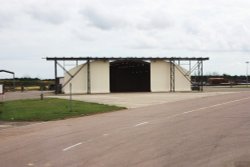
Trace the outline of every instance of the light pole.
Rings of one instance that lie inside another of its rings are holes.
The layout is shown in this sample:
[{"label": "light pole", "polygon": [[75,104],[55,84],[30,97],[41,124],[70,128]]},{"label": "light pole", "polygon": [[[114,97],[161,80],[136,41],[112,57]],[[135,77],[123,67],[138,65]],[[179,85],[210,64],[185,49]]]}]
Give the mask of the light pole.
[{"label": "light pole", "polygon": [[248,86],[248,67],[249,61],[246,61],[246,78],[247,88]]}]

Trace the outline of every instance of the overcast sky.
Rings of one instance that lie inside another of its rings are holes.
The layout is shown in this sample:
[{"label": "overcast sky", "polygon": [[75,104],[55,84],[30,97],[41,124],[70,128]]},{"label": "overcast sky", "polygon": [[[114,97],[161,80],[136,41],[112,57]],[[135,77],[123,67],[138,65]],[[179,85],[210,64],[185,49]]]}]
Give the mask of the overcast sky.
[{"label": "overcast sky", "polygon": [[[100,57],[104,56],[125,57],[196,57],[209,57],[210,61],[206,62],[204,67],[205,74],[216,72],[220,74],[246,75],[246,61],[250,61],[250,1],[246,0],[211,0],[207,1],[203,0],[0,0],[0,69],[10,70],[15,72],[17,77],[26,77],[53,78],[53,63],[42,59],[44,57],[82,57],[89,56]],[[0,78],[9,76],[4,74],[0,74]]]}]

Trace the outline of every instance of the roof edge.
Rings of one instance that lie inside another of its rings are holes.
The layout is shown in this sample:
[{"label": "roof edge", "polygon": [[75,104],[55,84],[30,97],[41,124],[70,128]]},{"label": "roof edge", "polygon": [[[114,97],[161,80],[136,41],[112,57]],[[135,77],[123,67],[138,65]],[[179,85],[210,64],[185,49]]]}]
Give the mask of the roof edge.
[{"label": "roof edge", "polygon": [[190,61],[188,60],[193,61],[198,60],[202,61],[209,60],[209,57],[46,57],[46,60],[49,61],[53,60],[53,61],[57,60],[61,61],[60,60],[74,61],[79,60],[168,60],[173,61],[177,60]]}]

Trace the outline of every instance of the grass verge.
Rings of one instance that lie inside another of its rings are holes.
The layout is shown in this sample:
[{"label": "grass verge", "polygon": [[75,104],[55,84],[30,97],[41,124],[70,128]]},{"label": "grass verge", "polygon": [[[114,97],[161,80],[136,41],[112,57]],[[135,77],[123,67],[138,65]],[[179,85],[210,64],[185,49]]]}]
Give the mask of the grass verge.
[{"label": "grass verge", "polygon": [[113,111],[118,110],[125,109],[124,107],[120,107],[100,104],[77,101],[72,101],[71,105],[72,109],[70,112],[70,104],[68,100],[51,98],[47,98],[43,100],[38,99],[26,100],[18,100],[14,101],[0,102],[0,120],[7,121],[46,121],[62,119],[73,117],[88,115]]}]

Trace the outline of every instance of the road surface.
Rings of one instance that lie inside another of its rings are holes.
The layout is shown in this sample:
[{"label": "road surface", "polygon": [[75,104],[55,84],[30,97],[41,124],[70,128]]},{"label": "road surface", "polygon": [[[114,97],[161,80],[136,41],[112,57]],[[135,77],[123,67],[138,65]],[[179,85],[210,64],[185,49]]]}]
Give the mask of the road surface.
[{"label": "road surface", "polygon": [[0,166],[7,167],[38,166],[51,167],[49,166],[68,167],[118,167],[122,166],[159,167],[250,167],[250,92],[243,92],[229,94],[205,97],[197,99],[192,99],[145,107],[72,119],[34,124],[25,126],[0,130]]}]

